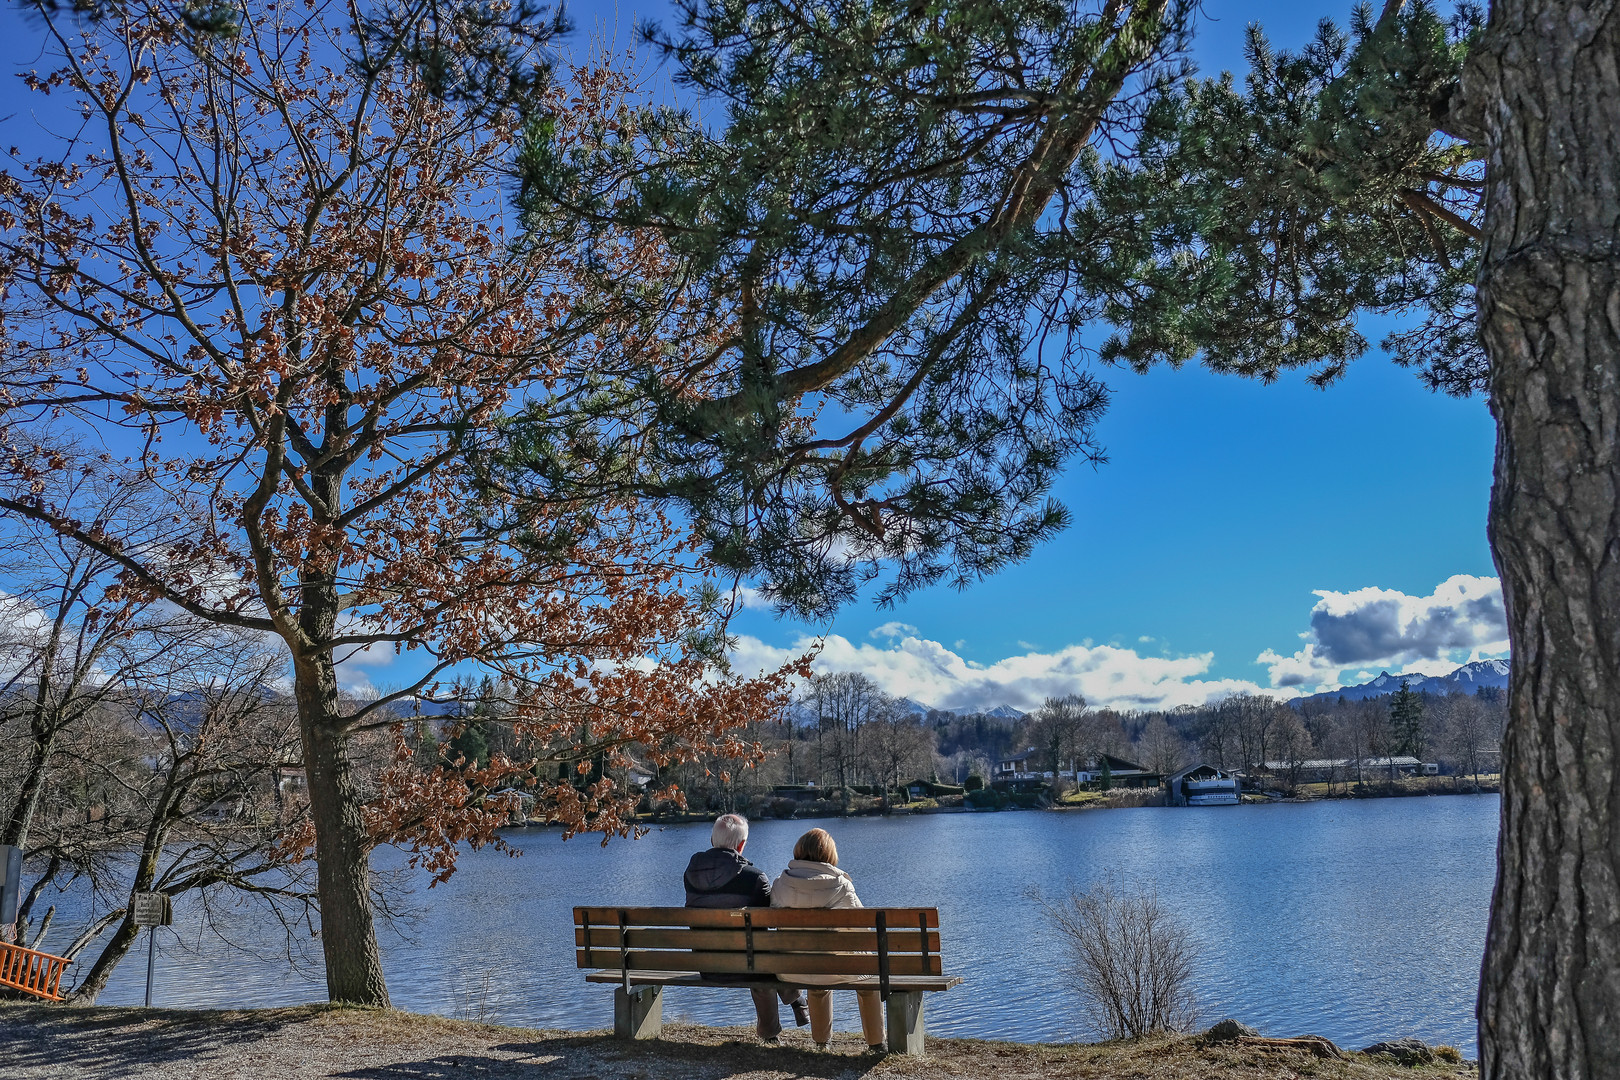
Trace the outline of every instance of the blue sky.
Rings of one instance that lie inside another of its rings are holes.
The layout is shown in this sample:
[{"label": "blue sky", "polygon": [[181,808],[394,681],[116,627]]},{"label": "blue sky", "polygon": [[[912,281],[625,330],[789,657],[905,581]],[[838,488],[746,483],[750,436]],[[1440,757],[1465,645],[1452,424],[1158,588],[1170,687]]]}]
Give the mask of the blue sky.
[{"label": "blue sky", "polygon": [[[1155,706],[1205,700],[1241,688],[1298,692],[1360,680],[1383,669],[1441,671],[1471,657],[1504,655],[1501,604],[1484,532],[1495,428],[1483,402],[1437,397],[1374,350],[1325,392],[1290,376],[1269,387],[1196,369],[1109,373],[1115,396],[1099,432],[1111,460],[1102,467],[1074,466],[1054,492],[1072,511],[1075,525],[1026,563],[961,593],[943,586],[921,592],[889,611],[860,602],[822,626],[780,621],[764,610],[744,610],[734,622],[739,667],[771,666],[826,634],[822,666],[864,669],[887,689],[939,707],[1035,706],[1046,694],[1078,691],[1099,704]],[[1259,20],[1279,47],[1299,47],[1324,15],[1345,21],[1349,7],[1212,2],[1200,22],[1194,54],[1205,74],[1241,67],[1246,23]],[[605,39],[627,47],[636,18],[664,16],[664,4],[571,4],[579,50]],[[0,54],[12,72],[33,62],[38,33],[8,4],[0,10]],[[404,675],[383,655],[349,667],[349,682],[384,686]],[[1375,342],[1387,328],[1368,324],[1365,335]]]}]

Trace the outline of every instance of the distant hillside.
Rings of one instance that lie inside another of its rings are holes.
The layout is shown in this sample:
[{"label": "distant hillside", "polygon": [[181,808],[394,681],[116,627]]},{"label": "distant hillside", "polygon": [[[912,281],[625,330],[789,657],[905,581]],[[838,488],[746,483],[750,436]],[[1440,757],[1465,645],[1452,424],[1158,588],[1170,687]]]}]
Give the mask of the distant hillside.
[{"label": "distant hillside", "polygon": [[1509,664],[1508,660],[1484,660],[1462,665],[1447,675],[1427,676],[1419,674],[1391,674],[1386,671],[1367,683],[1325,692],[1298,699],[1302,701],[1333,700],[1343,697],[1348,700],[1362,700],[1396,692],[1404,680],[1414,692],[1443,695],[1458,691],[1472,694],[1478,687],[1506,687],[1508,680]]},{"label": "distant hillside", "polygon": [[[1003,704],[989,709],[959,709],[937,710],[946,714],[961,717],[979,715],[1001,720],[1017,720],[1025,717],[1026,713],[1011,706]],[[817,719],[813,709],[808,703],[800,701],[790,707],[796,725],[813,726]],[[936,709],[908,697],[896,698],[896,704],[906,711],[918,717],[925,717]]]}]

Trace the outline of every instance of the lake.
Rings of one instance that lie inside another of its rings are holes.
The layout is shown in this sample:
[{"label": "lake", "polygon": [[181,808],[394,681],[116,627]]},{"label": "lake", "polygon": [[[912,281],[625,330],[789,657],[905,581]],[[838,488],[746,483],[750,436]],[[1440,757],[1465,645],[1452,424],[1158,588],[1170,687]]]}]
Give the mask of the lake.
[{"label": "lake", "polygon": [[[1062,984],[1063,954],[1030,890],[1053,896],[1097,880],[1153,887],[1200,944],[1197,992],[1206,1020],[1232,1016],[1277,1037],[1316,1032],[1350,1048],[1407,1033],[1474,1052],[1474,1002],[1493,876],[1500,797],[1482,795],[1211,808],[957,814],[879,819],[756,822],[746,854],[773,876],[787,863],[795,837],[814,824],[829,828],[865,905],[937,905],[947,972],[965,976],[965,986],[927,998],[929,1034],[1027,1041],[1072,1041],[1088,1034]],[[707,842],[709,825],[664,826],[635,841],[562,840],[553,830],[513,831],[508,838],[522,858],[489,851],[465,854],[451,882],[429,890],[424,875],[408,899],[409,915],[382,935],[392,1000],[399,1008],[547,1028],[585,1029],[611,1026],[611,988],[585,985],[573,959],[571,908],[577,904],[678,905],[685,861]],[[254,956],[230,949],[182,902],[172,931],[160,931],[154,1004],[181,1007],[260,1006],[322,1000],[325,989],[316,964],[290,963],[277,929],[225,919],[217,926]],[[674,988],[666,993],[665,1018],[742,1025],[753,1015],[744,992]],[[104,1004],[138,1004],[145,986],[145,935],[100,1000]],[[853,994],[835,994],[838,1028],[858,1031]],[[72,937],[71,897],[62,897],[64,908],[47,949]],[[399,866],[398,853],[383,852],[378,865]]]}]

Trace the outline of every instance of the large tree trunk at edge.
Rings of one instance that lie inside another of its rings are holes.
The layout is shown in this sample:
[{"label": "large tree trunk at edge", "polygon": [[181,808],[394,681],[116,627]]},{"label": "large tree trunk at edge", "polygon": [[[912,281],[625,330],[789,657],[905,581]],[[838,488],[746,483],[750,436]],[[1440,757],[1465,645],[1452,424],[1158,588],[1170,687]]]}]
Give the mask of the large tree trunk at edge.
[{"label": "large tree trunk at edge", "polygon": [[370,893],[369,847],[349,756],[349,736],[342,724],[334,665],[329,654],[295,658],[295,680],[308,794],[315,835],[321,934],[330,1001],[387,1007],[389,1003],[375,931]]},{"label": "large tree trunk at edge", "polygon": [[1492,367],[1492,404],[1500,426],[1489,535],[1504,587],[1513,662],[1504,762],[1499,866],[1481,982],[1478,1031],[1484,1080],[1610,1080],[1620,1076],[1620,781],[1616,758],[1620,734],[1620,18],[1615,0],[1582,5],[1570,0],[1498,0],[1466,78],[1466,101],[1483,124],[1489,176],[1479,297],[1482,334]]}]

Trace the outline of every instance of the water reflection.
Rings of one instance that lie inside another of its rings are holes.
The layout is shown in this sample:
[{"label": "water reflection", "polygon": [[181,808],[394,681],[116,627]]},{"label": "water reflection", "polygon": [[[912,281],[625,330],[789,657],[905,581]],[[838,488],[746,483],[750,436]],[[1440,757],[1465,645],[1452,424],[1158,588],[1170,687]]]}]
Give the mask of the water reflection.
[{"label": "water reflection", "polygon": [[[1230,808],[982,814],[819,822],[834,831],[844,865],[867,905],[938,905],[947,970],[967,977],[966,986],[928,999],[930,1033],[1016,1040],[1065,1040],[1085,1034],[1062,984],[1061,954],[1028,890],[1050,894],[1103,877],[1154,886],[1202,943],[1198,991],[1208,1017],[1234,1016],[1277,1036],[1314,1032],[1351,1046],[1406,1033],[1473,1051],[1473,1002],[1486,925],[1499,806],[1496,795]],[[584,984],[572,957],[571,906],[581,903],[678,904],[685,860],[707,841],[708,825],[664,827],[635,842],[561,841],[554,832],[513,834],[521,859],[488,851],[466,856],[451,883],[411,896],[416,918],[384,935],[385,966],[394,1001],[400,1008],[550,1028],[600,1028],[611,1023],[610,990]],[[177,910],[177,936],[161,937],[155,1003],[176,1006],[250,1006],[322,1000],[318,964],[289,964],[276,927],[231,924],[232,937],[255,943],[257,959],[232,952],[198,928],[184,906]],[[742,992],[673,989],[666,994],[666,1016],[706,1023],[743,1024],[752,1015]],[[756,822],[747,855],[775,876],[805,822]],[[145,974],[144,937],[101,999],[106,1004],[139,1003]],[[852,995],[837,995],[839,1028],[858,1031]],[[397,867],[398,855],[384,852],[378,863]]]}]

